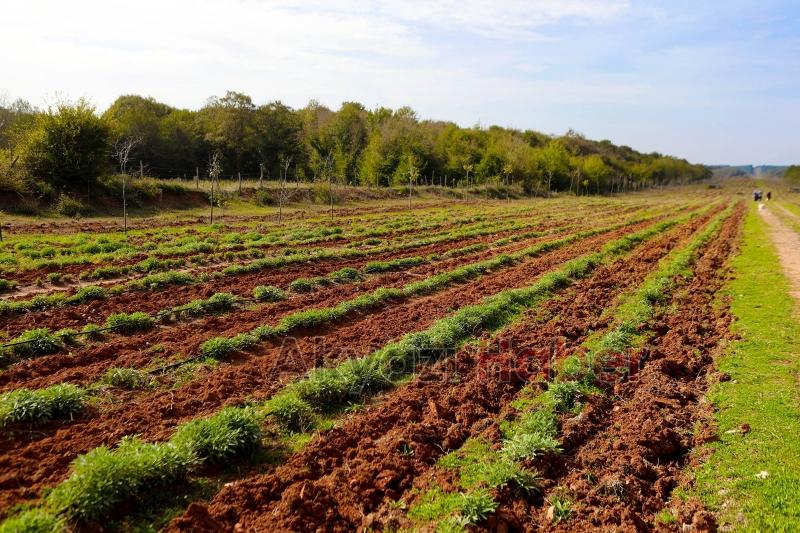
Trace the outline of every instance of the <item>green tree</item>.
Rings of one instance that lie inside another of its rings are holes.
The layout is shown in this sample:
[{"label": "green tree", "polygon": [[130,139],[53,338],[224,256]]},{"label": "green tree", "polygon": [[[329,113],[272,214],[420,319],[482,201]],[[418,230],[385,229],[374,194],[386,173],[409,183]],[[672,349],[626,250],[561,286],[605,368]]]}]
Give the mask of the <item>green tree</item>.
[{"label": "green tree", "polygon": [[95,114],[95,108],[82,98],[74,104],[62,103],[37,116],[32,126],[22,134],[17,144],[21,160],[32,176],[45,179],[51,184],[63,190],[76,191],[82,185],[89,185],[109,168],[109,148],[110,130],[106,122]]},{"label": "green tree", "polygon": [[536,164],[545,181],[548,196],[552,189],[553,184],[568,180],[570,171],[570,157],[569,153],[562,143],[558,141],[552,141],[536,152]]},{"label": "green tree", "polygon": [[594,154],[584,159],[582,167],[582,173],[590,183],[593,182],[596,187],[596,192],[599,194],[611,175],[611,169],[600,155]]},{"label": "green tree", "polygon": [[214,146],[224,150],[231,155],[234,163],[234,169],[237,174],[241,173],[243,156],[252,146],[253,140],[255,107],[250,97],[242,93],[229,91],[222,97],[212,97],[208,102],[205,108],[201,111],[205,130],[205,139]]}]

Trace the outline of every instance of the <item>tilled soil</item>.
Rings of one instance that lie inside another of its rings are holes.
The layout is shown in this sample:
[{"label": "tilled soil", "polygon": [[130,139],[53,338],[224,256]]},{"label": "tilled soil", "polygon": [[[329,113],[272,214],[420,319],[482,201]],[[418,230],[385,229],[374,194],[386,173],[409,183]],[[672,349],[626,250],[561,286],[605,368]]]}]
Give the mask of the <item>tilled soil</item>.
[{"label": "tilled soil", "polygon": [[[65,265],[57,268],[45,267],[3,274],[5,278],[15,281],[21,286],[6,298],[14,299],[22,295],[43,294],[56,289],[64,290],[76,287],[82,284],[74,284],[51,288],[40,288],[34,285],[28,285],[46,277],[51,272],[77,277],[81,272],[93,270],[102,264],[92,262],[83,264]],[[358,235],[333,235],[315,242],[302,244],[268,243],[250,248],[254,250],[266,250],[278,255],[285,248],[300,249],[324,246],[329,247],[341,247],[366,237]],[[421,231],[438,233],[476,225],[478,221],[455,223],[443,220],[434,228],[420,228],[408,227],[391,231],[378,237],[382,240],[402,239]],[[159,259],[187,259],[192,256],[203,255],[194,253],[180,254],[149,254],[144,252],[135,257],[104,262],[101,266],[122,266],[135,264],[147,257],[155,257]],[[492,222],[506,221],[516,219],[525,219],[533,209],[527,208],[511,212],[501,212],[492,217]],[[206,265],[194,265],[188,263],[182,270],[195,272],[222,268],[230,263],[223,261]],[[552,207],[536,211],[536,217],[552,218],[558,215],[557,207]],[[132,274],[132,275],[110,280],[98,280],[97,284],[109,284],[145,276],[146,274]],[[635,204],[607,209],[612,213],[618,211],[622,213],[641,208]],[[240,251],[246,249],[243,244],[208,253],[220,253]],[[581,209],[591,213],[597,209],[587,206]],[[255,231],[255,228],[242,227],[242,231]],[[236,228],[226,227],[224,232],[233,232]],[[187,230],[186,235],[196,234],[191,230]],[[248,258],[240,258],[241,263]],[[339,226],[343,223],[337,219]]]},{"label": "tilled soil", "polygon": [[[508,230],[484,236],[462,239],[405,250],[401,252],[393,251],[355,258],[333,258],[309,261],[277,268],[214,279],[202,284],[192,284],[184,286],[172,286],[157,290],[131,291],[99,300],[93,300],[83,304],[50,309],[39,312],[31,312],[3,318],[3,330],[8,337],[13,337],[28,329],[35,327],[48,327],[52,329],[79,328],[88,323],[101,323],[112,313],[138,311],[153,313],[200,298],[206,298],[217,292],[228,292],[249,297],[253,288],[258,285],[286,286],[291,281],[300,277],[322,276],[343,267],[361,268],[369,262],[388,260],[405,256],[439,253],[471,244],[486,243],[516,233]],[[546,220],[531,229],[547,230],[562,226],[567,223],[563,218],[555,221]]]},{"label": "tilled soil", "polygon": [[[365,355],[373,349],[412,331],[423,329],[439,318],[462,306],[475,303],[487,296],[508,288],[524,286],[543,273],[566,261],[600,248],[604,243],[644,227],[650,223],[641,223],[578,242],[564,249],[555,250],[510,268],[485,275],[477,280],[433,295],[398,304],[378,312],[356,317],[347,324],[337,324],[298,335],[288,347],[275,343],[261,345],[241,361],[223,365],[176,390],[155,392],[103,408],[101,413],[88,412],[74,421],[38,428],[36,432],[13,432],[13,438],[0,440],[0,507],[4,508],[38,496],[42,487],[53,485],[66,477],[71,459],[100,445],[114,445],[123,435],[140,434],[146,440],[167,438],[178,423],[214,412],[223,405],[237,403],[252,397],[263,398],[275,392],[287,378],[296,376],[327,361]],[[262,317],[249,324],[231,324],[228,328],[216,327],[217,332],[228,335],[249,329],[265,322]]]},{"label": "tilled soil", "polygon": [[[398,500],[447,451],[460,447],[468,437],[488,432],[497,434],[497,427],[493,420],[526,381],[524,363],[507,350],[499,354],[468,348],[426,370],[414,381],[384,396],[371,408],[346,420],[342,426],[323,434],[273,472],[247,478],[226,487],[208,504],[194,504],[171,525],[172,529],[187,531],[275,530],[280,531],[353,531],[359,528],[394,526],[387,502]],[[513,346],[517,354],[547,352],[555,340],[564,349],[579,345],[591,331],[604,327],[603,311],[623,291],[638,284],[669,250],[686,239],[703,222],[698,220],[639,247],[631,256],[599,269],[590,278],[575,283],[564,297],[548,301],[502,335],[504,346]],[[412,449],[414,454],[400,453],[403,449]]]},{"label": "tilled soil", "polygon": [[730,315],[726,306],[719,306],[714,298],[726,280],[725,264],[736,248],[744,211],[741,206],[724,227],[718,238],[708,245],[694,268],[694,276],[685,288],[675,293],[665,312],[655,317],[651,325],[656,334],[645,348],[650,356],[636,379],[618,384],[612,394],[616,401],[599,400],[578,420],[568,420],[564,427],[566,450],[562,459],[550,463],[549,492],[565,488],[575,503],[570,520],[554,526],[547,516],[547,505],[526,506],[523,502],[506,501],[505,513],[529,524],[530,531],[546,528],[562,531],[649,531],[654,529],[675,530],[688,523],[694,531],[715,531],[713,515],[691,505],[678,508],[678,521],[670,526],[657,522],[656,515],[670,505],[671,493],[681,480],[691,450],[709,438],[709,433],[695,430],[700,426],[706,389],[721,342],[729,336]]},{"label": "tilled soil", "polygon": [[[462,265],[518,250],[557,237],[545,236],[523,241],[509,245],[420,266],[401,271],[372,276],[362,283],[338,285],[299,295],[282,302],[262,306],[252,310],[235,310],[223,315],[214,315],[187,322],[161,326],[155,330],[127,336],[112,336],[108,341],[90,344],[85,348],[24,361],[14,365],[0,375],[0,391],[22,387],[39,388],[61,382],[85,383],[94,380],[110,367],[123,365],[141,368],[153,358],[162,354],[193,354],[202,342],[236,326],[238,332],[248,331],[256,325],[275,322],[285,315],[305,309],[328,307],[380,287],[398,287]],[[438,252],[460,247],[463,243],[436,246]],[[497,240],[495,235],[469,241],[487,243]],[[213,294],[212,289],[204,289],[203,298]],[[243,289],[234,289],[234,293],[242,294]],[[112,312],[115,307],[111,306],[104,312]]]}]

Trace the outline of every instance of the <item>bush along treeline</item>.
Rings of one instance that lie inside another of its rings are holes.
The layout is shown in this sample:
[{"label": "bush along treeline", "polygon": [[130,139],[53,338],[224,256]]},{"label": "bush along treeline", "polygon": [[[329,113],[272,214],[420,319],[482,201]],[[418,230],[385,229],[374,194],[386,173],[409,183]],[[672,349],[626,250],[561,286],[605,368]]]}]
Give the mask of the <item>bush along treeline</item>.
[{"label": "bush along treeline", "polygon": [[336,112],[314,101],[297,110],[277,101],[257,106],[248,95],[230,91],[223,96],[210,98],[200,110],[179,109],[138,95],[121,96],[101,114],[85,100],[60,104],[43,112],[22,101],[0,108],[0,186],[3,190],[48,192],[67,204],[70,198],[87,198],[96,182],[106,180],[110,174],[132,169],[156,178],[207,178],[212,159],[222,178],[332,183],[377,186],[440,185],[447,186],[514,185],[531,194],[546,194],[553,190],[580,193],[618,192],[656,185],[694,181],[710,177],[709,168],[657,153],[646,154],[606,141],[592,141],[571,130],[561,137],[494,126],[464,128],[450,122],[419,119],[410,107],[368,109],[356,102],[344,102]]}]

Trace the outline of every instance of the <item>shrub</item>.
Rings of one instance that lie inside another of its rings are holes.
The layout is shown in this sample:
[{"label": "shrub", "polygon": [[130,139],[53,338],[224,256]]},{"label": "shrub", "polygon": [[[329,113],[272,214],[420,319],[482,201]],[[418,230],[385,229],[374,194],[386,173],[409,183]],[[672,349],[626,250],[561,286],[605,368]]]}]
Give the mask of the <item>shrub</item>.
[{"label": "shrub", "polygon": [[17,357],[26,358],[42,356],[54,353],[61,349],[63,345],[60,339],[47,328],[36,328],[26,331],[11,341],[11,343],[23,343],[10,347],[11,352]]},{"label": "shrub", "polygon": [[4,292],[9,291],[13,289],[17,286],[17,283],[13,281],[2,278],[0,278],[0,292]]},{"label": "shrub", "polygon": [[116,313],[111,315],[107,318],[105,323],[106,327],[113,328],[125,333],[131,333],[139,331],[147,330],[153,327],[155,323],[155,319],[146,313],[142,312],[136,312],[132,313]]},{"label": "shrub", "polygon": [[11,518],[7,519],[0,524],[0,533],[56,533],[66,530],[66,526],[61,519],[45,510],[39,509],[31,509]]},{"label": "shrub", "polygon": [[332,280],[337,282],[352,281],[359,279],[360,275],[359,271],[354,268],[346,267],[331,273],[328,277]]},{"label": "shrub", "polygon": [[551,436],[536,432],[531,433],[517,433],[503,443],[503,452],[509,457],[515,460],[527,460],[532,459],[544,453],[556,453],[560,452],[560,444],[556,439]]},{"label": "shrub", "polygon": [[72,304],[77,304],[84,303],[87,301],[95,299],[103,299],[107,297],[107,292],[105,288],[93,285],[91,286],[87,286],[80,289],[73,295],[67,298],[66,302]]},{"label": "shrub", "polygon": [[221,337],[216,337],[208,340],[203,343],[200,348],[200,353],[202,356],[220,360],[238,351],[244,350],[252,346],[258,341],[258,336],[251,334],[241,334],[231,338]]},{"label": "shrub", "polygon": [[224,311],[233,308],[238,299],[231,293],[217,293],[204,300],[195,300],[185,305],[174,308],[172,311],[178,314],[183,314],[191,316],[199,316],[210,313]]},{"label": "shrub", "polygon": [[545,400],[549,402],[555,412],[565,412],[570,410],[574,407],[582,395],[581,387],[579,383],[572,381],[551,383],[550,382],[548,390],[544,393]]},{"label": "shrub", "polygon": [[85,334],[87,338],[96,340],[103,337],[103,333],[99,325],[93,324],[88,324],[83,327],[81,331]]},{"label": "shrub", "polygon": [[70,477],[52,490],[46,498],[47,504],[71,520],[84,521],[97,520],[104,517],[112,510],[127,499],[184,478],[197,460],[191,449],[169,443],[154,444],[144,443],[134,438],[125,437],[114,451],[102,445],[74,460]]},{"label": "shrub", "polygon": [[314,412],[309,404],[295,395],[291,394],[281,394],[270,399],[265,406],[265,410],[276,422],[282,428],[291,432],[306,432],[315,426],[315,417]]},{"label": "shrub", "polygon": [[466,494],[462,494],[462,501],[459,507],[460,521],[462,526],[473,525],[487,518],[489,514],[493,513],[498,505],[486,488],[479,488],[472,492]]},{"label": "shrub", "polygon": [[216,337],[206,341],[201,345],[200,350],[201,355],[205,357],[210,357],[214,359],[221,359],[237,351],[235,344],[232,339],[223,337]]},{"label": "shrub", "polygon": [[77,386],[70,384],[59,384],[40,390],[18,389],[0,395],[0,427],[13,423],[25,422],[32,423],[43,423],[53,419],[70,418],[84,407],[85,391]]},{"label": "shrub", "polygon": [[55,212],[61,215],[71,217],[78,217],[85,208],[81,202],[74,198],[66,194],[62,193],[59,197],[54,207]]},{"label": "shrub", "polygon": [[254,298],[260,301],[269,302],[275,302],[283,300],[286,298],[285,292],[280,288],[273,286],[258,286],[254,288],[253,293]]},{"label": "shrub", "polygon": [[109,369],[102,378],[102,382],[112,386],[127,389],[140,389],[149,386],[152,381],[148,374],[137,369],[131,368],[125,368],[115,367]]},{"label": "shrub", "polygon": [[313,290],[317,284],[315,280],[308,278],[299,278],[294,280],[289,284],[289,288],[293,291],[298,292],[309,292]]},{"label": "shrub", "polygon": [[252,409],[230,407],[224,409],[210,418],[194,420],[179,427],[170,442],[176,446],[186,448],[201,461],[209,463],[222,463],[234,456],[244,452],[253,450],[259,442],[261,437],[261,431],[258,417]]}]

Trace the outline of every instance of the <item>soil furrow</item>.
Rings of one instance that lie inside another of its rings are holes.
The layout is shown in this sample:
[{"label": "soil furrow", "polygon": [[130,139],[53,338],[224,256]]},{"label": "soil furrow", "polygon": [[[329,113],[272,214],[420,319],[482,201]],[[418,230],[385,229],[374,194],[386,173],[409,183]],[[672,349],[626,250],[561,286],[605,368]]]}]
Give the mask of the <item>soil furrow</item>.
[{"label": "soil furrow", "polygon": [[[257,316],[259,321],[275,321],[289,313],[311,308],[327,307],[380,287],[397,287],[465,264],[521,249],[538,242],[549,240],[554,236],[544,236],[525,240],[505,246],[428,264],[402,271],[371,277],[363,283],[338,285],[297,296],[286,301],[265,305],[253,310],[233,311],[224,315],[210,316],[187,323],[180,323],[172,327],[162,326],[156,330],[126,337],[117,337],[108,342],[92,345],[84,349],[78,349],[68,354],[63,353],[40,357],[14,365],[0,375],[0,391],[24,386],[37,388],[64,381],[83,383],[95,379],[108,368],[125,360],[129,366],[143,367],[151,359],[161,354],[190,354],[203,342],[231,324],[248,325],[253,323],[252,317]],[[438,253],[460,247],[463,243],[438,247]],[[481,243],[489,243],[496,240],[494,235],[481,238]],[[128,357],[130,351],[136,351],[137,357]],[[209,290],[203,297],[211,296]]]},{"label": "soil furrow", "polygon": [[[486,296],[508,288],[525,286],[541,274],[566,261],[600,248],[605,243],[650,224],[642,223],[577,242],[566,248],[547,253],[505,270],[486,275],[476,281],[449,289],[438,294],[403,303],[381,311],[360,316],[346,324],[336,324],[295,337],[289,345],[272,344],[262,345],[237,362],[225,364],[174,391],[160,391],[102,409],[102,413],[89,413],[74,421],[41,428],[37,434],[16,433],[14,440],[6,439],[0,443],[0,471],[8,473],[0,480],[0,507],[38,497],[41,487],[55,484],[66,476],[69,463],[74,457],[102,444],[115,444],[122,436],[137,433],[147,440],[166,438],[178,423],[214,412],[222,405],[238,403],[250,398],[262,398],[271,395],[285,381],[325,362],[363,355],[378,347],[411,331],[420,330],[457,308],[477,302]],[[222,333],[231,334],[249,328],[238,324]]]},{"label": "soil furrow", "polygon": [[[397,499],[412,487],[415,479],[430,468],[437,458],[451,449],[457,448],[469,437],[493,427],[492,419],[525,382],[524,374],[513,372],[520,362],[506,353],[487,357],[487,353],[471,347],[460,351],[455,357],[423,372],[419,378],[382,398],[376,406],[350,418],[340,427],[324,434],[272,473],[253,477],[226,487],[209,505],[194,505],[172,525],[181,530],[230,530],[238,526],[246,530],[351,531],[363,526],[378,525],[378,515],[372,514],[385,502]],[[601,316],[604,309],[621,291],[643,279],[660,258],[702,224],[704,220],[695,220],[637,249],[631,256],[599,269],[590,278],[576,283],[563,297],[549,301],[540,309],[528,314],[501,336],[517,350],[548,348],[555,338],[565,345],[577,344],[591,331],[603,326]],[[402,449],[412,449],[414,454],[401,453]]]},{"label": "soil furrow", "polygon": [[725,264],[737,247],[744,211],[741,207],[728,221],[717,238],[710,243],[694,267],[694,275],[686,287],[674,293],[670,302],[653,320],[651,325],[656,334],[644,349],[650,356],[636,379],[616,384],[613,393],[614,401],[604,398],[595,402],[581,419],[566,422],[565,455],[548,465],[547,485],[552,491],[554,487],[565,487],[575,502],[570,519],[554,527],[547,517],[546,506],[531,506],[523,501],[506,501],[505,514],[531,523],[530,531],[544,526],[562,531],[589,530],[644,531],[679,528],[686,523],[694,531],[714,530],[713,515],[690,505],[677,504],[674,512],[679,520],[670,528],[657,522],[656,515],[669,506],[671,494],[683,477],[683,470],[690,462],[690,451],[713,436],[713,432],[698,431],[703,417],[703,399],[721,342],[730,336],[728,307],[717,305],[716,294],[726,281]]},{"label": "soil furrow", "polygon": [[[94,300],[79,305],[56,308],[3,318],[3,329],[8,336],[14,336],[31,327],[49,327],[54,330],[69,327],[80,327],[88,322],[101,323],[110,314],[135,310],[150,313],[185,303],[197,298],[206,298],[215,292],[222,291],[248,296],[253,287],[260,284],[268,284],[282,286],[299,277],[311,277],[324,274],[342,267],[360,268],[369,262],[387,260],[401,256],[437,253],[471,244],[490,242],[505,235],[512,235],[518,230],[506,230],[479,237],[472,237],[406,249],[401,252],[390,251],[359,257],[329,258],[298,263],[278,268],[213,279],[205,283],[166,287],[160,290],[131,291],[99,300]],[[565,224],[562,220],[547,220],[530,228],[546,230]]]}]

